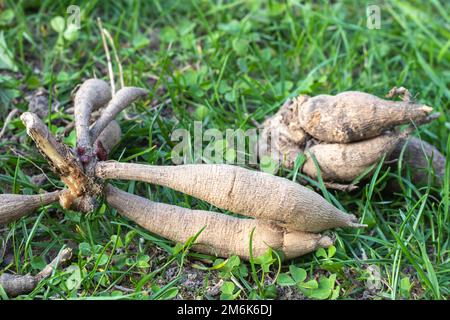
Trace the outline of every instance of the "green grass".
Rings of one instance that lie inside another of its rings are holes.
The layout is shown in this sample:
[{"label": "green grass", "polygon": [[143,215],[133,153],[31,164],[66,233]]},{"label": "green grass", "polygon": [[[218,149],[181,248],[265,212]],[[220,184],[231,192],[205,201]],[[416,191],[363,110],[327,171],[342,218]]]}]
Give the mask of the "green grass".
[{"label": "green grass", "polygon": [[[150,164],[171,164],[170,153],[174,144],[169,134],[178,127],[193,130],[193,120],[202,120],[203,129],[249,129],[273,113],[287,98],[301,93],[312,94],[357,90],[383,96],[394,86],[404,85],[421,101],[441,112],[441,118],[420,129],[420,136],[448,155],[450,151],[449,83],[450,79],[450,9],[448,1],[385,1],[381,6],[381,30],[366,28],[366,4],[361,1],[318,2],[314,5],[291,1],[176,1],[82,2],[81,30],[71,41],[58,36],[49,22],[57,16],[67,17],[68,1],[41,1],[40,6],[25,8],[20,2],[7,0],[0,3],[13,10],[12,20],[0,18],[0,28],[11,54],[10,68],[16,72],[0,72],[0,124],[12,107],[27,111],[26,95],[41,87],[51,92],[51,99],[60,103],[59,111],[46,119],[54,133],[60,133],[65,120],[73,117],[64,111],[72,105],[70,93],[82,80],[95,75],[107,79],[106,60],[96,22],[98,16],[112,34],[123,65],[125,84],[145,87],[151,93],[146,101],[137,103],[119,118],[125,136],[111,158]],[[188,251],[191,244],[177,245],[145,231],[104,205],[91,215],[81,215],[52,205],[6,227],[0,226],[0,239],[9,245],[10,259],[3,257],[0,272],[35,273],[64,246],[73,246],[75,254],[71,265],[40,284],[31,294],[18,298],[109,299],[217,298],[230,299],[266,298],[406,299],[448,299],[450,290],[449,193],[450,169],[448,164],[443,188],[417,188],[395,170],[378,167],[374,177],[358,191],[348,194],[326,190],[319,182],[317,190],[337,206],[363,217],[370,227],[364,230],[336,230],[336,246],[280,265],[275,252],[245,263],[235,257],[226,261]],[[62,186],[28,138],[17,116],[8,127],[7,135],[0,142],[0,189],[4,192],[29,194]],[[165,188],[132,182],[117,183],[118,187],[154,200],[197,209],[218,210],[206,203]],[[41,167],[51,178],[39,188],[30,182],[30,176],[40,173]],[[402,193],[392,194],[384,188],[390,179],[402,179]],[[297,181],[302,175],[296,170],[277,173]],[[224,284],[217,294],[212,291],[221,280]],[[373,273],[379,273],[381,281],[373,281]],[[65,142],[74,141],[70,135]]]}]

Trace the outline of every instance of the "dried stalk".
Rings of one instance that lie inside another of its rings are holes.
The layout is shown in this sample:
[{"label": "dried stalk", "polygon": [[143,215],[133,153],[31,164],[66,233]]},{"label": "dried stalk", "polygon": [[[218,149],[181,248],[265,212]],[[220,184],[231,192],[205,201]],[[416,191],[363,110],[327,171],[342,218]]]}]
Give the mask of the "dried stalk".
[{"label": "dried stalk", "polygon": [[102,27],[103,32],[108,40],[111,46],[118,69],[119,74],[120,88],[124,88],[125,86],[124,80],[123,77],[123,70],[122,65],[119,58],[117,51],[114,44],[114,41],[111,35],[107,29],[103,28]]},{"label": "dried stalk", "polygon": [[115,88],[114,74],[109,50],[105,36],[105,33],[103,28],[101,19],[98,16],[97,21],[100,32],[105,53],[107,61],[108,71],[111,87],[111,94],[112,98],[114,96],[116,91]]},{"label": "dried stalk", "polygon": [[36,276],[26,275],[15,275],[3,273],[0,277],[0,286],[5,290],[6,294],[10,297],[16,297],[16,296],[29,293],[33,291],[39,283],[41,281],[49,277],[53,272],[57,268],[64,263],[70,260],[72,253],[71,249],[67,248],[59,253],[57,257],[40,272]]},{"label": "dried stalk", "polygon": [[14,116],[19,110],[15,108],[10,111],[5,120],[2,129],[0,131],[0,139],[2,138],[7,128],[7,127],[12,120]]},{"label": "dried stalk", "polygon": [[[51,134],[48,129],[38,116],[29,112],[27,112],[20,116],[27,129],[27,133],[34,141],[39,150],[47,160],[55,172],[59,175],[61,179],[69,188],[70,192],[65,192],[60,195],[60,203],[65,208],[69,208],[76,198],[87,195],[92,196],[96,196],[100,194],[103,187],[92,178],[85,175],[77,159],[68,147],[55,139]],[[87,210],[90,206],[83,204],[82,206],[83,210]]]}]

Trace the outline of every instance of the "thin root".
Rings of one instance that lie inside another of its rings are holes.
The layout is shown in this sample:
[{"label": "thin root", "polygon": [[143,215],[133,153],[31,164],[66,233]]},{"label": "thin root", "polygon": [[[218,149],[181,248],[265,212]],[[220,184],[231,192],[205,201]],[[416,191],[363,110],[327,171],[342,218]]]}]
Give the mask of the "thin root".
[{"label": "thin root", "polygon": [[39,283],[42,280],[49,277],[57,267],[71,259],[72,253],[71,248],[67,248],[62,250],[54,260],[49,264],[40,272],[36,276],[28,275],[15,275],[3,273],[0,277],[0,285],[4,290],[9,297],[16,297],[16,296],[29,293],[33,291]]}]

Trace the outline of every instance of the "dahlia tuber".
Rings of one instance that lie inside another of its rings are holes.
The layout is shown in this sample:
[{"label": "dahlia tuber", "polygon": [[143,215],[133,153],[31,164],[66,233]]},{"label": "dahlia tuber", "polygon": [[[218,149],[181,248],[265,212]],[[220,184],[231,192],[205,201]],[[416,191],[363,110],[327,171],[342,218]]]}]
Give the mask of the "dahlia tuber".
[{"label": "dahlia tuber", "polygon": [[[432,108],[422,104],[411,102],[409,91],[402,87],[392,89],[388,97],[403,94],[403,101],[388,101],[363,92],[344,92],[334,96],[326,95],[321,95],[313,97],[302,95],[286,102],[275,115],[265,121],[264,128],[259,141],[259,156],[269,155],[275,160],[288,168],[293,168],[296,158],[300,155],[305,154],[306,158],[301,169],[303,173],[312,178],[317,180],[319,168],[326,187],[347,191],[352,189],[354,184],[344,185],[344,183],[350,183],[360,176],[366,173],[385,156],[389,157],[390,153],[398,154],[398,148],[415,127],[411,123],[419,126],[430,122],[438,117],[439,113],[431,114]],[[411,124],[407,130],[400,131],[398,125]]]},{"label": "dahlia tuber", "polygon": [[416,121],[420,122],[427,118],[433,109],[428,106],[412,102],[400,101],[391,101],[382,99],[367,93],[352,91],[338,94],[334,96],[326,95],[319,95],[308,99],[298,107],[299,113],[298,117],[300,126],[309,134],[320,141],[340,143],[345,143],[362,140],[378,136],[384,131],[401,124],[406,124],[412,121]]},{"label": "dahlia tuber", "polygon": [[307,152],[307,158],[302,169],[304,173],[313,178],[317,178],[317,169],[312,156],[316,158],[323,180],[328,181],[351,182],[378,163],[383,155],[389,155],[395,148],[400,138],[398,133],[387,132],[377,137],[362,141],[345,144],[336,143],[332,144],[324,143],[315,145],[309,148]]},{"label": "dahlia tuber", "polygon": [[250,236],[254,228],[253,251],[254,256],[259,256],[266,252],[269,247],[283,252],[287,259],[296,257],[316,250],[321,247],[328,247],[334,243],[329,237],[316,234],[288,230],[272,223],[251,219],[242,219],[213,212],[183,208],[177,206],[153,202],[138,196],[133,195],[108,185],[106,195],[106,201],[121,214],[127,217],[146,229],[165,238],[178,242],[185,242],[204,228],[196,240],[194,248],[197,251],[218,256],[227,257],[233,255],[237,255],[245,259],[249,260]]},{"label": "dahlia tuber", "polygon": [[[55,139],[40,119],[32,113],[25,113],[21,117],[36,145],[68,188],[48,195],[45,205],[58,199],[64,208],[72,207],[85,213],[95,207],[95,199],[105,193],[107,203],[124,215],[150,231],[175,241],[184,242],[202,230],[194,246],[196,250],[221,256],[238,255],[249,260],[250,235],[254,229],[253,250],[255,256],[262,254],[270,247],[282,251],[287,258],[293,258],[332,244],[331,238],[314,233],[332,228],[343,227],[363,227],[354,215],[345,213],[336,208],[315,192],[287,179],[230,165],[207,165],[153,166],[105,161],[111,151],[119,142],[121,135],[120,127],[114,119],[118,113],[135,100],[145,95],[146,91],[140,88],[124,87],[111,98],[109,87],[104,81],[92,79],[82,85],[75,98],[75,118],[77,138],[76,151],[72,150]],[[106,185],[104,179],[137,180],[166,186],[209,202],[217,207],[254,218],[244,219],[209,211],[194,210],[153,202]],[[267,136],[272,139],[279,135],[288,148],[282,149],[281,143],[275,145],[282,151],[290,150],[292,156],[309,148],[320,159],[321,146],[334,148],[332,144],[324,144],[311,138],[300,124],[299,120],[302,104],[313,98],[299,97],[292,103],[288,103],[269,124],[280,132]],[[397,135],[383,132],[381,136],[360,143],[370,145],[374,152],[373,159],[363,162],[358,155],[358,143],[349,144],[343,153],[334,152],[336,158],[345,158],[348,151],[356,153],[352,163],[357,170],[376,161],[376,153],[394,148]],[[37,207],[36,196],[31,196],[35,205],[19,206],[15,212],[0,202],[1,222],[9,222]],[[107,104],[96,122],[90,128],[91,112]],[[306,159],[306,167],[310,166],[310,158]]]},{"label": "dahlia tuber", "polygon": [[107,106],[102,112],[100,117],[95,123],[90,130],[91,139],[94,141],[111,121],[125,108],[138,99],[145,96],[147,93],[147,91],[141,88],[131,87],[124,87],[117,92]]},{"label": "dahlia tuber", "polygon": [[52,274],[53,270],[70,259],[72,255],[72,249],[66,248],[61,251],[53,261],[43,268],[44,269],[35,276],[29,275],[18,275],[3,273],[5,274],[0,275],[0,285],[4,290],[9,297],[15,297],[19,295],[29,293],[35,289],[39,282],[48,277]]},{"label": "dahlia tuber", "polygon": [[98,160],[104,161],[115,146],[118,145],[121,139],[122,133],[121,129],[117,121],[113,120],[106,127],[95,141],[94,143],[95,151]]},{"label": "dahlia tuber", "polygon": [[291,229],[312,232],[318,232],[328,229],[339,227],[361,227],[354,215],[344,213],[329,203],[317,193],[292,181],[262,172],[254,171],[231,165],[217,165],[213,164],[166,166],[156,166],[111,162],[98,162],[96,169],[96,175],[103,179],[137,180],[162,185],[206,201],[220,208],[259,219],[274,221],[283,226],[287,226]]},{"label": "dahlia tuber", "polygon": [[109,85],[105,81],[97,79],[89,79],[82,84],[76,93],[74,100],[75,125],[77,136],[77,147],[88,149],[91,145],[89,129],[91,114],[91,112],[105,105],[111,98],[111,93]]}]

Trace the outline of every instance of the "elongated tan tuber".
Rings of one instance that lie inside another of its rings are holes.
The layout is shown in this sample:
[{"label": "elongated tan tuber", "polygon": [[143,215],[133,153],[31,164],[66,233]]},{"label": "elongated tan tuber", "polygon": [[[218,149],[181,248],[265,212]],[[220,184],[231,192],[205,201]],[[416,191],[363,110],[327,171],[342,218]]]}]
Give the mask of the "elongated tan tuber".
[{"label": "elongated tan tuber", "polygon": [[389,155],[395,148],[399,140],[399,134],[395,133],[386,133],[377,137],[363,141],[344,144],[334,143],[336,144],[328,144],[324,143],[313,146],[306,152],[307,158],[302,169],[304,173],[313,178],[317,178],[317,170],[313,159],[311,155],[315,156],[321,172],[322,178],[326,181],[331,181],[350,182],[352,181],[378,163],[382,159],[383,155]]},{"label": "elongated tan tuber", "polygon": [[328,247],[334,243],[329,237],[317,234],[294,231],[290,231],[274,224],[251,219],[242,219],[213,212],[189,209],[161,203],[156,203],[120,190],[111,186],[107,186],[106,201],[121,214],[136,222],[147,230],[171,240],[178,242],[184,242],[204,228],[195,243],[194,249],[200,252],[225,257],[236,255],[248,260],[250,256],[250,234],[255,228],[253,240],[253,256],[258,256],[266,252],[269,247],[282,251],[287,258],[293,258],[314,251],[320,247]]},{"label": "elongated tan tuber", "polygon": [[77,136],[77,147],[88,149],[91,145],[91,143],[89,131],[90,119],[92,111],[105,105],[111,98],[111,93],[109,85],[105,81],[98,79],[87,79],[80,87],[76,93],[74,100],[74,109],[75,125]]},{"label": "elongated tan tuber", "polygon": [[[286,102],[275,115],[265,121],[258,145],[260,160],[264,156],[269,156],[283,166],[292,169],[295,161],[299,155],[306,154],[306,160],[301,169],[306,175],[314,179],[318,179],[317,166],[321,169],[322,177],[327,188],[331,188],[346,191],[353,189],[355,185],[345,185],[365,173],[370,173],[370,169],[386,155],[391,154],[397,145],[403,140],[418,126],[429,123],[439,117],[439,113],[430,114],[433,108],[411,101],[410,92],[401,86],[390,91],[389,97],[402,95],[404,100],[400,102],[384,100],[366,93],[349,91],[334,95],[321,95],[313,97],[301,95]],[[391,132],[400,132],[399,125],[410,123],[409,128],[396,135]],[[317,159],[317,165],[313,159],[313,155]]]},{"label": "elongated tan tuber", "polygon": [[52,274],[53,270],[70,259],[72,255],[72,249],[66,248],[59,253],[57,257],[40,272],[36,276],[28,275],[16,275],[4,273],[5,274],[0,275],[0,286],[5,290],[6,294],[10,297],[15,297],[19,295],[29,293],[35,289],[39,282],[48,277]]},{"label": "elongated tan tuber", "polygon": [[22,217],[28,214],[41,207],[52,203],[58,201],[59,197],[62,193],[62,190],[53,192],[35,195],[0,194],[0,224],[5,224],[17,220]]},{"label": "elongated tan tuber", "polygon": [[[402,167],[403,171],[409,167],[412,181],[416,186],[423,186],[434,183],[438,185],[442,184],[445,174],[446,158],[432,145],[415,137],[410,137],[409,139],[405,138],[401,139],[397,144],[389,159],[390,161],[399,160],[402,151],[404,148]],[[392,166],[398,166],[397,161]],[[429,161],[432,167],[430,168]]]},{"label": "elongated tan tuber", "polygon": [[102,112],[100,118],[98,119],[90,130],[91,138],[93,142],[100,134],[104,129],[121,111],[132,103],[136,100],[143,97],[147,94],[147,91],[141,88],[133,87],[124,87],[117,92],[107,106]]},{"label": "elongated tan tuber", "polygon": [[98,162],[96,169],[96,176],[105,179],[118,179],[143,181],[168,187],[206,201],[220,208],[244,215],[266,220],[272,220],[293,230],[316,232],[338,227],[361,227],[354,215],[344,213],[333,206],[317,193],[292,181],[265,173],[246,169],[237,166],[208,164],[198,165],[163,166],[154,166],[113,162]]},{"label": "elongated tan tuber", "polygon": [[308,99],[298,107],[299,113],[299,122],[301,127],[309,134],[315,138],[322,141],[329,142],[345,143],[362,140],[377,136],[386,130],[398,125],[409,123],[413,121],[421,122],[425,120],[433,109],[428,106],[412,102],[402,101],[391,101],[382,99],[367,93],[351,91],[338,94],[334,96],[328,95],[319,95]]}]

